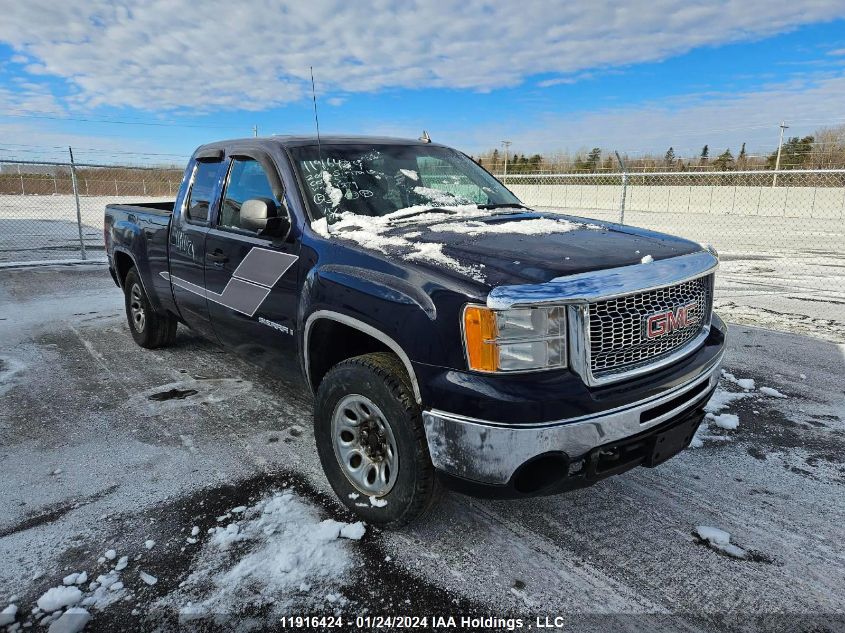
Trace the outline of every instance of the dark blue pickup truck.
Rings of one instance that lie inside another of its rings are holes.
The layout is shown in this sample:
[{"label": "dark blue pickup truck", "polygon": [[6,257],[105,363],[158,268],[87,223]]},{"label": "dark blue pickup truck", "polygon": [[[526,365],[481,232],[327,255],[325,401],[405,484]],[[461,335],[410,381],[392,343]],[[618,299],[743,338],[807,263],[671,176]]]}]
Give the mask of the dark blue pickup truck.
[{"label": "dark blue pickup truck", "polygon": [[727,329],[712,310],[717,255],[695,242],[635,228],[526,208],[508,189],[464,154],[432,142],[362,137],[279,137],[217,142],[200,147],[191,158],[175,203],[106,206],[105,237],[111,275],[124,293],[131,334],[140,346],[151,348],[173,344],[179,322],[240,353],[261,367],[298,374],[315,396],[314,418],[316,449],[328,479],[342,502],[369,522],[395,526],[411,520],[434,502],[442,485],[471,494],[506,497],[545,495],[584,486],[639,465],[654,467],[686,448],[701,422],[704,405],[716,387]]}]

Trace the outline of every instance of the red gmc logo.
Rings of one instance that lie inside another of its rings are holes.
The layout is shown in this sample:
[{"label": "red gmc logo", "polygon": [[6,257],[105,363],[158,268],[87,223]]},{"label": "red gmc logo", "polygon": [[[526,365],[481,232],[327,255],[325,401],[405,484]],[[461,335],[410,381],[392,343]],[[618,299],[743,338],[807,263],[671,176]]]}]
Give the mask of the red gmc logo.
[{"label": "red gmc logo", "polygon": [[694,301],[685,305],[677,307],[673,310],[669,310],[652,314],[645,318],[645,334],[647,339],[652,339],[667,335],[677,330],[694,324],[698,322],[698,317],[693,310],[697,305]]}]

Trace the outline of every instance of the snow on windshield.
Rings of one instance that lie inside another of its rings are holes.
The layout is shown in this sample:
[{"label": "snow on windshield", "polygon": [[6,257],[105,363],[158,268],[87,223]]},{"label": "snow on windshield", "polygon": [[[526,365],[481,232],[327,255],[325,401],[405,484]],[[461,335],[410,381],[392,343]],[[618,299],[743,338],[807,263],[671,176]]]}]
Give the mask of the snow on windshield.
[{"label": "snow on windshield", "polygon": [[[391,146],[366,147],[337,145],[323,147],[323,154],[314,156],[313,148],[301,148],[293,150],[296,163],[311,195],[312,228],[322,236],[353,241],[365,248],[415,261],[446,267],[484,283],[483,265],[459,261],[448,253],[448,240],[434,234],[447,233],[463,234],[470,238],[488,233],[507,233],[529,235],[560,233],[593,226],[555,217],[533,217],[491,222],[491,216],[520,212],[518,199],[466,156],[443,147]],[[479,208],[479,205],[493,205],[501,209]],[[421,230],[409,233],[403,226]]]}]

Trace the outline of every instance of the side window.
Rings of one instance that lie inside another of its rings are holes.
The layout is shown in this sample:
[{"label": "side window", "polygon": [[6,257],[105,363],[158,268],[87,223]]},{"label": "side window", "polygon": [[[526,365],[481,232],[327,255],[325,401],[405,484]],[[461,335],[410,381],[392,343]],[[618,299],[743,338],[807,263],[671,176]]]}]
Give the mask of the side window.
[{"label": "side window", "polygon": [[187,215],[189,220],[196,222],[207,222],[210,203],[214,193],[214,188],[221,164],[220,162],[198,162],[195,172],[187,206]]},{"label": "side window", "polygon": [[240,222],[240,213],[241,205],[247,200],[259,198],[276,201],[266,172],[258,161],[248,158],[234,158],[232,162],[223,198],[218,225],[222,228],[242,229]]}]

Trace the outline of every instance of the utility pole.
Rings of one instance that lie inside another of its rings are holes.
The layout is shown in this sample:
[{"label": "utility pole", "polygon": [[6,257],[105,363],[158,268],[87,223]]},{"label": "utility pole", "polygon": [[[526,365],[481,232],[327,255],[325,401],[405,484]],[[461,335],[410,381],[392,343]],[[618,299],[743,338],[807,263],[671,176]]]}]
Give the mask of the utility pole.
[{"label": "utility pole", "polygon": [[257,125],[254,125],[252,129],[253,129],[253,136],[256,137],[258,136],[258,129]]},{"label": "utility pole", "polygon": [[507,176],[508,156],[508,151],[510,146],[512,142],[508,140],[504,140],[500,142],[503,145],[505,154],[504,163],[504,167],[503,182],[505,181]]},{"label": "utility pole", "polygon": [[777,179],[778,175],[777,172],[779,169],[781,157],[782,147],[784,134],[784,130],[789,128],[783,120],[779,127],[780,127],[779,143],[778,148],[776,160],[775,171],[773,178],[773,187],[777,185]]}]

